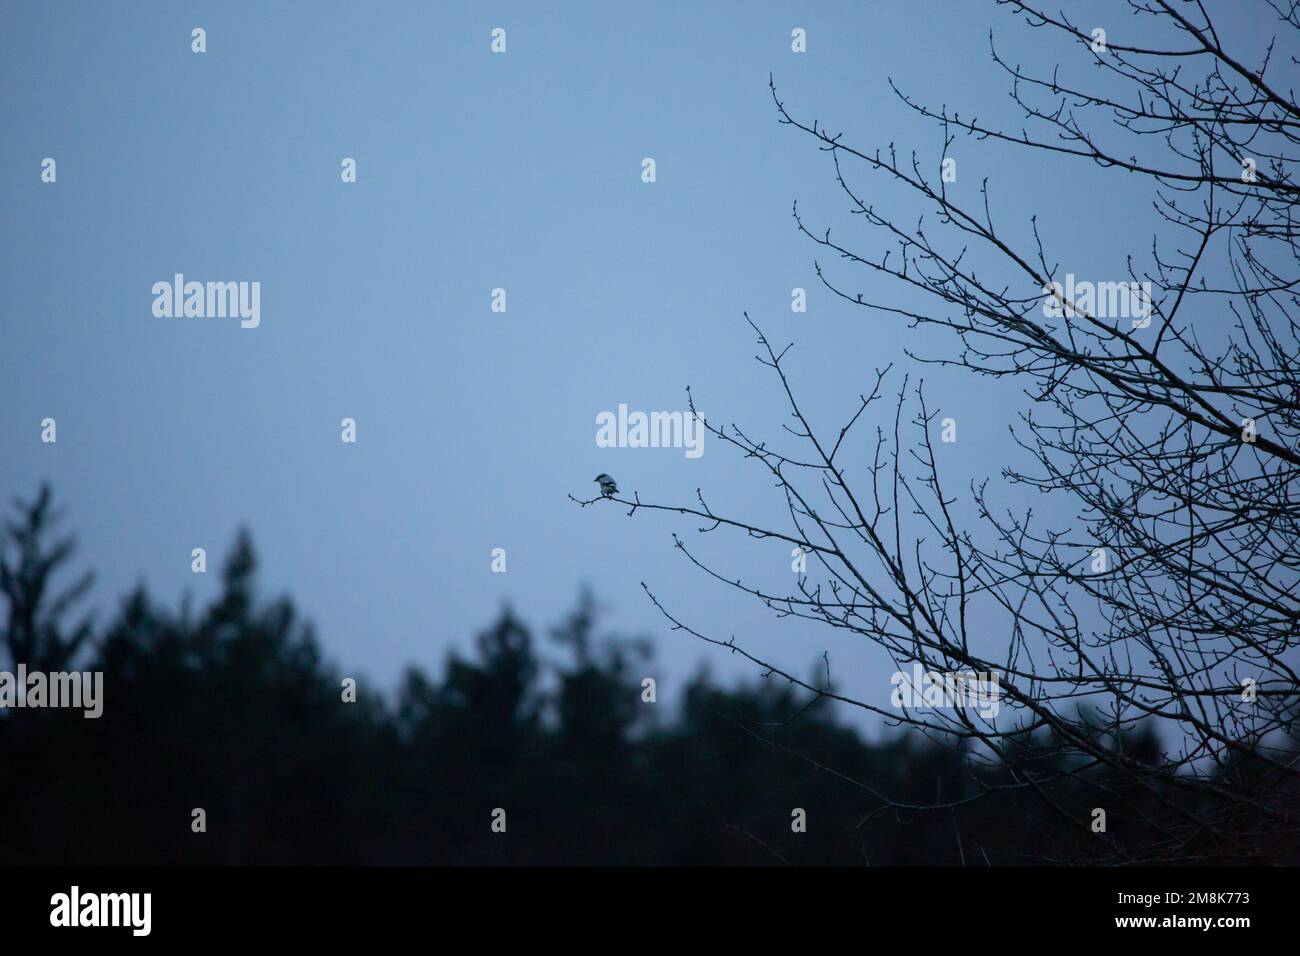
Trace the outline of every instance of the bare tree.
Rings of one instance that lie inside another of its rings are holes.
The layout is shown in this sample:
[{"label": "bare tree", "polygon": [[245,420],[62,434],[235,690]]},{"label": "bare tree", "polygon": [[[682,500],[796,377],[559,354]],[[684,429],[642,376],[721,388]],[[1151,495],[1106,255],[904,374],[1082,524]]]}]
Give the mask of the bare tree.
[{"label": "bare tree", "polygon": [[[1003,470],[1004,482],[1043,492],[1069,523],[1058,529],[1030,511],[1003,508],[984,484],[970,488],[971,515],[943,486],[932,437],[936,420],[920,388],[906,388],[867,441],[867,479],[847,478],[845,462],[884,396],[885,371],[840,424],[819,428],[801,408],[783,350],[758,330],[759,361],[771,369],[792,411],[782,441],[731,425],[707,429],[772,476],[786,507],[780,523],[732,515],[699,495],[688,505],[615,498],[635,511],[662,510],[700,518],[703,532],[729,531],[803,548],[819,569],[786,594],[747,585],[676,544],[702,570],[777,612],[862,636],[883,648],[903,667],[918,661],[927,671],[1001,674],[1001,714],[986,718],[971,710],[895,709],[887,699],[849,699],[755,658],[755,663],[812,691],[936,735],[969,739],[974,798],[1013,788],[1027,790],[1087,833],[1095,810],[1121,794],[1142,796],[1144,812],[1121,840],[1099,832],[1091,859],[1129,863],[1283,858],[1297,848],[1296,654],[1300,616],[1300,341],[1295,320],[1300,190],[1295,178],[1300,108],[1284,75],[1293,74],[1300,35],[1300,3],[1265,3],[1253,12],[1277,19],[1279,35],[1255,63],[1228,50],[1200,0],[1133,0],[1122,44],[1021,0],[998,1],[1061,43],[1063,60],[1087,69],[1088,83],[1026,72],[989,46],[1028,125],[1014,133],[895,92],[906,106],[941,128],[945,157],[958,136],[971,136],[1062,165],[1088,163],[1145,181],[1165,226],[1145,252],[1129,254],[1127,280],[1094,295],[1073,296],[1036,217],[1019,242],[995,224],[986,180],[977,207],[957,201],[936,162],[858,145],[789,109],[771,85],[779,119],[816,142],[864,233],[849,244],[795,214],[798,229],[839,263],[816,268],[826,288],[873,318],[948,329],[961,347],[941,357],[909,357],[1023,383],[1026,405],[1014,433],[1026,459]],[[937,228],[902,224],[877,210],[854,183],[859,175],[882,179],[936,213]],[[1129,752],[1126,743],[1138,725],[1157,727],[1163,747],[1155,760]],[[674,626],[749,656],[735,641],[697,632],[650,594]],[[1196,328],[1208,305],[1232,319],[1230,332]],[[1143,289],[1133,314],[1116,308],[1115,295]],[[866,295],[852,286],[859,273],[887,292]],[[894,801],[872,792],[878,809]]]}]

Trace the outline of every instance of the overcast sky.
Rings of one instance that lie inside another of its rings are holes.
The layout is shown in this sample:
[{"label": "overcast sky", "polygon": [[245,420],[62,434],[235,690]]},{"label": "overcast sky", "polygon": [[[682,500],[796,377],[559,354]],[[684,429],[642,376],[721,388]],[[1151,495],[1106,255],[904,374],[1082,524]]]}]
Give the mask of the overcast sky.
[{"label": "overcast sky", "polygon": [[[0,279],[0,493],[28,497],[49,479],[98,579],[94,600],[102,621],[137,580],[165,603],[216,593],[219,563],[240,525],[250,528],[262,559],[263,593],[290,592],[340,666],[389,686],[408,662],[436,668],[450,647],[464,647],[506,600],[538,627],[555,622],[587,581],[617,630],[654,638],[663,701],[703,659],[724,676],[750,672],[740,662],[668,629],[639,589],[645,580],[682,619],[806,675],[826,650],[843,691],[883,701],[892,664],[845,636],[780,621],[696,570],[671,546],[673,530],[692,535],[696,523],[606,506],[578,509],[566,495],[591,496],[598,471],[654,502],[689,503],[697,487],[738,516],[781,524],[784,502],[755,469],[714,442],[695,460],[679,449],[597,448],[596,417],[601,411],[685,409],[687,384],[710,422],[734,421],[777,439],[783,413],[776,381],[756,365],[745,310],[778,341],[795,340],[795,380],[823,426],[836,429],[883,365],[920,374],[902,348],[940,355],[952,342],[836,301],[815,280],[816,246],[796,233],[790,206],[877,256],[883,247],[847,214],[827,159],[807,136],[779,125],[766,83],[772,74],[789,109],[872,149],[894,143],[937,166],[942,139],[892,97],[887,78],[921,100],[1020,128],[1005,78],[988,57],[990,27],[1014,60],[1049,65],[1061,47],[988,1],[882,3],[221,3],[7,3],[0,15]],[[1032,214],[1077,275],[1124,279],[1124,253],[1146,250],[1154,220],[1147,194],[1115,175],[959,139],[957,192],[975,200],[986,177],[1002,224],[1022,236]],[[931,405],[959,417],[960,441],[944,450],[951,489],[996,472],[1015,452],[1006,430],[1023,404],[1014,387],[924,369]],[[260,281],[260,323],[154,316],[152,286],[178,273],[193,281]],[[789,547],[716,534],[698,542],[702,553],[745,580],[789,586]],[[918,210],[893,187],[864,173],[861,182],[877,208],[913,220]],[[882,280],[831,262],[848,285],[883,296]],[[1133,22],[1129,14],[1098,13],[1114,38]],[[210,574],[190,573],[192,548],[208,549]],[[792,288],[808,289],[808,312],[791,312]],[[506,548],[508,573],[491,573],[491,550]],[[791,29],[807,30],[807,54],[791,52]],[[45,417],[57,419],[57,444],[40,442]],[[356,444],[339,440],[343,417],[356,419]],[[357,183],[340,181],[343,158],[357,160]],[[43,158],[57,160],[57,183],[41,182]],[[191,52],[192,28],[206,30],[206,53]],[[506,30],[506,53],[489,49],[495,27]],[[496,287],[506,289],[507,312],[489,308]],[[645,157],[656,160],[656,182],[641,181]]]}]

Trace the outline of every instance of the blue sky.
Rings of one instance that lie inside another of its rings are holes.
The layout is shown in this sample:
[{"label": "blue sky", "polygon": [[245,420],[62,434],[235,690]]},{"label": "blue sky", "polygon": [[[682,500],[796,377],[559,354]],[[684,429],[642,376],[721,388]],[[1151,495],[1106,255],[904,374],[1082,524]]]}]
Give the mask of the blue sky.
[{"label": "blue sky", "polygon": [[[872,148],[893,142],[937,165],[941,140],[891,96],[887,77],[920,99],[1020,125],[987,47],[990,26],[1019,59],[1049,64],[1055,48],[992,3],[498,4],[6,3],[0,29],[0,279],[0,494],[28,496],[49,479],[98,579],[94,600],[104,620],[124,590],[142,579],[162,602],[214,594],[218,576],[190,573],[190,549],[206,546],[214,569],[241,525],[254,533],[266,593],[288,592],[315,623],[329,657],[387,687],[408,662],[435,668],[508,602],[539,627],[557,620],[586,581],[618,630],[654,638],[664,701],[703,659],[725,677],[752,671],[666,627],[639,589],[643,580],[690,623],[806,674],[825,650],[844,691],[883,700],[892,665],[848,638],[781,622],[689,567],[670,540],[696,523],[571,504],[602,470],[648,501],[689,502],[698,488],[739,515],[780,522],[783,503],[759,474],[715,443],[696,461],[673,449],[597,449],[595,415],[607,409],[684,409],[687,384],[707,418],[777,430],[784,410],[741,316],[745,310],[776,339],[798,341],[792,360],[810,409],[834,427],[881,366],[909,367],[903,347],[937,354],[952,343],[835,302],[814,280],[815,247],[795,231],[790,206],[852,238],[855,225],[815,143],[778,123],[766,84],[772,73],[789,108]],[[973,198],[987,176],[1003,223],[1022,234],[1033,213],[1076,273],[1122,277],[1124,252],[1147,249],[1155,220],[1144,190],[1084,165],[1050,167],[1036,157],[959,139],[957,188]],[[933,407],[960,411],[961,440],[948,453],[949,487],[994,474],[1014,451],[1006,430],[1021,404],[1015,386],[923,370]],[[262,325],[153,316],[151,286],[180,272],[190,279],[260,281]],[[788,581],[788,548],[713,535],[701,549],[745,579]],[[904,195],[864,175],[872,201],[900,217],[916,215]],[[40,421],[58,420],[58,444],[40,443]],[[808,288],[808,313],[789,310],[793,287]],[[507,54],[489,52],[492,28],[507,29]],[[356,445],[339,441],[341,418],[358,421]],[[807,29],[808,53],[790,52],[792,28]],[[42,158],[57,159],[58,183],[40,182]],[[358,183],[340,182],[342,158],[357,159]],[[508,550],[508,573],[490,573],[494,547]],[[494,287],[507,289],[507,313],[489,310]],[[190,52],[193,27],[206,29],[207,53]],[[641,182],[642,158],[656,159],[657,182]],[[862,274],[852,281],[877,294],[880,280]]]}]

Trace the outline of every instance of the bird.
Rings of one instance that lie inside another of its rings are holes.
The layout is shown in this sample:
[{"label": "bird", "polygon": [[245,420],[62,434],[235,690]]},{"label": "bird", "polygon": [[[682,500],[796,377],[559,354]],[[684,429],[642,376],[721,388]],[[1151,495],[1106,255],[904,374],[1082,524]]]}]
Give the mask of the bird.
[{"label": "bird", "polygon": [[615,481],[611,476],[605,473],[600,473],[593,480],[599,484],[602,496],[608,498],[612,498],[618,491]]}]

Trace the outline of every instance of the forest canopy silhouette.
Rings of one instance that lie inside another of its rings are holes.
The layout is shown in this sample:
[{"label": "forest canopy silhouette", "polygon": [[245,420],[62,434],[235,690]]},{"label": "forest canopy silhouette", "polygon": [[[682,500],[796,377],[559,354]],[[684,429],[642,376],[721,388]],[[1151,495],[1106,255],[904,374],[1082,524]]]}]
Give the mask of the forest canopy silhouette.
[{"label": "forest canopy silhouette", "polygon": [[[773,678],[724,689],[702,672],[690,680],[678,709],[644,700],[642,679],[655,673],[649,642],[602,633],[596,602],[586,592],[544,639],[507,608],[477,636],[471,658],[452,653],[437,676],[412,665],[395,690],[381,689],[323,659],[311,627],[289,598],[264,599],[256,590],[257,559],[250,535],[241,532],[223,564],[221,594],[204,608],[164,609],[139,585],[104,628],[75,616],[92,578],[74,572],[74,540],[59,530],[49,488],[16,507],[5,525],[0,580],[6,604],[0,669],[103,671],[102,715],[94,721],[71,709],[0,709],[0,752],[10,783],[0,790],[0,859],[4,864],[741,865],[1007,865],[1140,858],[1150,825],[1193,811],[1176,792],[1134,795],[1103,772],[1078,767],[1050,794],[1007,785],[1056,757],[1050,741],[1025,733],[1019,764],[973,769],[961,746],[904,734],[869,743],[821,701]],[[1263,830],[1243,860],[1295,860],[1289,836]],[[1133,759],[1157,760],[1160,744],[1148,731],[1124,743]],[[1109,809],[1107,833],[1076,824],[1099,801]],[[1251,768],[1244,762],[1221,772],[1225,788]],[[1219,856],[1197,857],[1193,840],[1187,862],[1239,862]],[[497,810],[504,810],[505,833],[491,827]],[[204,810],[203,833],[191,826],[197,808]],[[344,687],[348,676],[357,681],[354,702]]]}]

